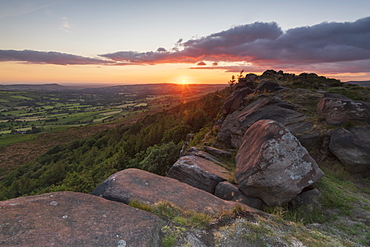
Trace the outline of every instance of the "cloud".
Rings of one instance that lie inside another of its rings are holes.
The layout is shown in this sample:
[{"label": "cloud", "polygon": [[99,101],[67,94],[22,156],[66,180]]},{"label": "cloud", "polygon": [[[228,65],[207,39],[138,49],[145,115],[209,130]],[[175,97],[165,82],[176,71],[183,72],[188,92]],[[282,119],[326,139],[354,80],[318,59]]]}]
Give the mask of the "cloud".
[{"label": "cloud", "polygon": [[72,21],[68,18],[66,17],[63,17],[62,20],[61,29],[66,32],[70,33],[72,28],[72,24],[70,22]]},{"label": "cloud", "polygon": [[167,50],[165,48],[161,47],[160,46],[157,50],[157,52],[167,52]]},{"label": "cloud", "polygon": [[[326,22],[315,25],[295,28],[283,31],[276,22],[257,22],[238,26],[200,38],[193,38],[189,40],[178,39],[173,48],[167,49],[160,47],[154,51],[139,52],[135,51],[121,51],[105,54],[100,54],[101,59],[56,52],[47,52],[27,50],[22,51],[8,50],[0,50],[0,61],[21,61],[31,63],[68,65],[85,64],[92,64],[120,66],[173,63],[186,63],[194,65],[190,69],[222,69],[235,72],[243,70],[260,71],[271,68],[291,71],[296,70],[338,73],[352,72],[356,73],[367,72],[370,65],[370,16],[353,22]],[[70,23],[67,17],[64,28],[70,30]],[[212,66],[206,66],[207,62]]]},{"label": "cloud", "polygon": [[20,61],[29,63],[42,64],[70,65],[76,65],[99,64],[110,64],[113,62],[100,59],[91,58],[69,54],[57,52],[45,52],[29,50],[17,51],[19,50],[0,50],[0,62],[11,61]]},{"label": "cloud", "polygon": [[177,41],[174,48],[170,51],[151,51],[145,52],[123,51],[100,55],[100,56],[128,64],[195,63],[199,61],[224,62],[238,62],[243,61],[251,63],[257,66],[272,66],[295,67],[303,65],[315,65],[327,63],[329,68],[334,63],[358,61],[370,59],[370,16],[353,22],[326,22],[312,26],[294,28],[284,31],[274,22],[267,23],[259,22],[234,27],[228,30],[212,34],[205,37],[185,41],[181,39]]}]

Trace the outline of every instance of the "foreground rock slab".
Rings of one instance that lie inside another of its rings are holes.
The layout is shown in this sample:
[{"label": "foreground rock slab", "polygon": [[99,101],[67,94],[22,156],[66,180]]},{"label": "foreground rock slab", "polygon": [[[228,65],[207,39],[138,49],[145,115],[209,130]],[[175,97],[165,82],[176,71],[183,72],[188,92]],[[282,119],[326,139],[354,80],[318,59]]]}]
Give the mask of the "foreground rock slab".
[{"label": "foreground rock slab", "polygon": [[141,170],[137,169],[126,169],[112,175],[96,188],[94,190],[92,194],[100,196],[110,200],[118,201],[127,204],[132,200],[137,200],[148,205],[152,205],[161,201],[167,201],[185,210],[191,210],[197,212],[211,214],[217,214],[226,210],[230,210],[238,205],[246,210],[255,211],[255,210],[245,205],[239,203],[223,200],[209,193],[191,186],[169,177],[164,177]]},{"label": "foreground rock slab", "polygon": [[348,130],[343,128],[339,128],[333,131],[331,135],[329,146],[330,151],[342,162],[346,170],[352,173],[360,173],[364,176],[370,176],[370,127],[353,127]]},{"label": "foreground rock slab", "polygon": [[0,202],[0,245],[3,246],[160,246],[159,232],[163,222],[160,218],[147,212],[130,207],[121,203],[111,201],[98,197],[87,194],[72,192],[58,192],[32,196],[22,197]]},{"label": "foreground rock slab", "polygon": [[248,196],[257,197],[263,200],[267,205],[272,206],[291,201],[296,196],[305,188],[311,185],[324,175],[316,163],[297,139],[284,125],[272,120],[260,120],[251,126],[244,135],[243,142],[236,156],[236,168],[235,175],[240,187],[241,191]]}]

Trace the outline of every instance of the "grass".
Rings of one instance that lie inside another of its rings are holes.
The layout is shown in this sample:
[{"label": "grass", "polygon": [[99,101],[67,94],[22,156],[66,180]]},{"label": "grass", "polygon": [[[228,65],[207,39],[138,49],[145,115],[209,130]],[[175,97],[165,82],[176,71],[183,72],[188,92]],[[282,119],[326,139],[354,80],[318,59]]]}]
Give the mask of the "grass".
[{"label": "grass", "polygon": [[6,146],[10,145],[15,143],[22,142],[34,139],[35,137],[35,135],[33,134],[28,134],[14,135],[8,134],[10,135],[5,135],[1,137],[0,138],[0,148]]},{"label": "grass", "polygon": [[188,210],[184,210],[180,208],[169,202],[161,201],[153,205],[149,205],[134,199],[130,201],[129,206],[150,212],[167,221],[167,224],[161,229],[162,239],[162,246],[169,247],[175,246],[175,244],[183,237],[183,233],[187,231],[187,228],[194,229],[204,229],[209,225],[213,218],[209,215]]},{"label": "grass", "polygon": [[132,207],[140,209],[148,212],[152,212],[152,206],[141,202],[135,199],[134,199],[130,200],[130,201],[128,205]]},{"label": "grass", "polygon": [[[368,185],[368,181],[362,178],[356,177],[348,173],[338,161],[333,160],[329,160],[319,164],[325,175],[314,185],[321,193],[318,207],[306,207],[294,208],[289,205],[284,205],[277,207],[266,208],[265,211],[278,217],[276,221],[282,223],[291,221],[296,227],[293,236],[307,246],[357,246],[355,243],[368,246],[370,238],[370,227],[366,225],[361,221],[358,221],[358,217],[367,217],[370,207],[370,203],[366,192],[370,191],[367,187],[362,187]],[[316,227],[307,232],[307,229],[303,226],[313,224],[323,227],[315,230]]]},{"label": "grass", "polygon": [[[220,245],[221,240],[227,241],[221,246],[301,246],[343,246],[347,241],[313,229],[309,229],[302,224],[285,220],[280,216],[271,216],[267,215],[259,215],[253,218],[255,219],[236,218],[234,222],[231,224],[221,227],[215,236],[215,242]],[[354,246],[353,242],[348,241],[348,246]]]},{"label": "grass", "polygon": [[331,93],[340,94],[345,96],[349,98],[357,101],[361,101],[370,102],[370,89],[368,88],[355,85],[346,85],[342,87],[333,87],[328,89],[327,91]]}]

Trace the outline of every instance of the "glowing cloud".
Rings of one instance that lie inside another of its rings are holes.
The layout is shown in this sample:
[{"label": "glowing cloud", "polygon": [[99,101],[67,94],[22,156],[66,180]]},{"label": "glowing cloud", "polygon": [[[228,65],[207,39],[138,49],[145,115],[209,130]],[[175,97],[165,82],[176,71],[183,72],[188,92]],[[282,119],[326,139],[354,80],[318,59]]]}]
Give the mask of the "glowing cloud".
[{"label": "glowing cloud", "polygon": [[[195,64],[199,61],[214,61],[214,66],[220,61],[231,62],[245,61],[258,66],[278,66],[294,68],[302,66],[324,64],[325,67],[331,67],[336,63],[359,61],[358,64],[369,64],[366,60],[370,59],[370,16],[353,22],[338,23],[334,22],[329,23],[325,22],[317,25],[290,29],[284,32],[275,22],[267,23],[258,22],[239,26],[201,38],[184,41],[180,39],[171,51],[161,50],[145,52],[123,51],[99,55],[103,57],[128,64],[191,63]],[[201,67],[204,68],[222,69],[222,65],[216,67]],[[339,66],[342,70],[346,66]],[[363,68],[367,66],[359,66]]]}]

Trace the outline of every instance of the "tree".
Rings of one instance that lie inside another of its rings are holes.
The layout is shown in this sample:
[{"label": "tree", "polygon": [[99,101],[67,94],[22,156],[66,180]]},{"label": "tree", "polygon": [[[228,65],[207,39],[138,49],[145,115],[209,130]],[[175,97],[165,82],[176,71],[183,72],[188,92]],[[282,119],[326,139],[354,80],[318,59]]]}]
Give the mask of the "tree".
[{"label": "tree", "polygon": [[228,81],[228,83],[230,86],[231,88],[236,82],[235,77],[233,74],[231,80]]}]

